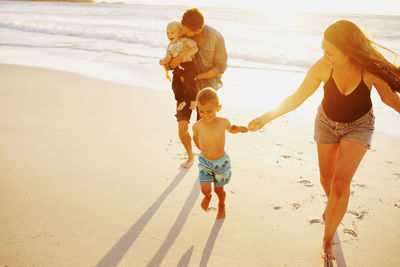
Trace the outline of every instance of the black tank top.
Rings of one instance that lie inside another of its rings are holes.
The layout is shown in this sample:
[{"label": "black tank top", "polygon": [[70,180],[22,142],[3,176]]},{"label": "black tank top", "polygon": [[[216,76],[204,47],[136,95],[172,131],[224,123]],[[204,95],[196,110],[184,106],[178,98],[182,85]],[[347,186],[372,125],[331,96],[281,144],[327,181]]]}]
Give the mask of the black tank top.
[{"label": "black tank top", "polygon": [[361,81],[353,92],[346,96],[341,93],[332,77],[333,69],[328,80],[324,86],[324,97],[322,101],[322,106],[327,116],[334,121],[339,122],[347,123],[352,122],[358,119],[367,113],[371,109],[372,105],[369,88],[366,85],[363,80],[363,74],[361,74]]}]

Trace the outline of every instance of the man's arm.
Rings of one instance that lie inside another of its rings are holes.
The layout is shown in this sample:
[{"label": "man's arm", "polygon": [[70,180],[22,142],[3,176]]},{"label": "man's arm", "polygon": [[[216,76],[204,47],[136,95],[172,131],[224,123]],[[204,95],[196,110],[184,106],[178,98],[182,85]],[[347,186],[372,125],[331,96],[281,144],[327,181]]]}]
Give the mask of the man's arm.
[{"label": "man's arm", "polygon": [[185,54],[186,57],[190,57],[191,59],[198,51],[198,47],[196,46],[195,46],[188,48],[188,49]]},{"label": "man's arm", "polygon": [[225,45],[224,38],[221,36],[218,37],[216,44],[214,58],[214,65],[212,68],[216,74],[216,75],[223,74],[227,67],[227,60],[228,58]]},{"label": "man's arm", "polygon": [[179,64],[183,62],[183,58],[184,56],[185,55],[181,54],[177,56],[173,58],[172,58],[169,64],[170,69],[175,69]]},{"label": "man's arm", "polygon": [[227,67],[227,54],[223,37],[219,36],[216,42],[214,53],[214,63],[212,67],[207,71],[199,74],[200,75],[197,75],[196,79],[200,80],[201,79],[207,79],[215,77],[220,74],[224,73]]},{"label": "man's arm", "polygon": [[203,73],[198,74],[195,78],[195,80],[206,79],[212,78],[218,75],[217,74],[216,72],[215,72],[213,68],[211,68],[211,69]]}]

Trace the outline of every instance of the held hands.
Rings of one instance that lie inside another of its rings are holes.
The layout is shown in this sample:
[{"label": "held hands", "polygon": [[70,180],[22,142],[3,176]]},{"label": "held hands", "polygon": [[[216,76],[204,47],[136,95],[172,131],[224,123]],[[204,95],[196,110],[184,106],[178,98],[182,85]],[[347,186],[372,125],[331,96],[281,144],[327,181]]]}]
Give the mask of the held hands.
[{"label": "held hands", "polygon": [[247,133],[248,131],[247,127],[241,126],[232,125],[232,127],[230,131],[232,133],[236,133],[240,132],[243,133]]},{"label": "held hands", "polygon": [[238,132],[245,133],[249,132],[248,131],[248,128],[244,126],[239,126],[238,128]]},{"label": "held hands", "polygon": [[248,129],[251,131],[256,131],[264,127],[267,122],[263,117],[264,116],[261,116],[257,118],[252,120],[248,125]]}]

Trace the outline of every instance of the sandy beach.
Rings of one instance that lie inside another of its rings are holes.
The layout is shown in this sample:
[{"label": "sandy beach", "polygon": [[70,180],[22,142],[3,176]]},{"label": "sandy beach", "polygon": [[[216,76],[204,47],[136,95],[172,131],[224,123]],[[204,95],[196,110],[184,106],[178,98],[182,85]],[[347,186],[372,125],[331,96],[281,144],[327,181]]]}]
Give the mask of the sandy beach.
[{"label": "sandy beach", "polygon": [[[232,160],[233,178],[227,187],[227,218],[216,221],[217,201],[214,195],[208,213],[200,209],[201,195],[197,178],[197,165],[186,171],[178,167],[185,156],[177,135],[172,92],[119,84],[70,73],[41,68],[1,64],[0,69],[0,189],[0,266],[324,266],[324,261],[320,257],[323,226],[321,216],[326,200],[320,185],[312,123],[300,123],[289,115],[270,123],[260,132],[227,136],[227,150]],[[352,191],[348,211],[337,231],[335,249],[337,260],[333,266],[398,266],[400,262],[400,230],[398,226],[400,219],[400,146],[399,137],[377,131],[374,136],[373,145],[365,157],[352,182]],[[248,121],[259,114],[225,102],[220,115],[229,118],[233,123],[247,125]]]}]

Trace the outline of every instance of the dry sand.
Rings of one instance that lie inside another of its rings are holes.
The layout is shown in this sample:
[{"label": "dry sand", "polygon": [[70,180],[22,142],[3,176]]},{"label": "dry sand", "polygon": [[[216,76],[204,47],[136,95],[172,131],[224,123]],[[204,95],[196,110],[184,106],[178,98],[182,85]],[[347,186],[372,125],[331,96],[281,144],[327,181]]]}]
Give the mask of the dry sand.
[{"label": "dry sand", "polygon": [[[232,160],[233,178],[227,187],[227,217],[223,220],[216,220],[217,199],[214,194],[209,212],[203,212],[200,207],[201,197],[195,164],[189,171],[178,168],[185,156],[177,135],[172,92],[121,85],[74,74],[46,69],[0,64],[0,266],[247,266],[323,266],[324,262],[320,257],[323,226],[320,220],[326,199],[320,186],[315,144],[313,140],[313,125],[296,122],[290,115],[278,119],[257,133],[228,135],[226,148]],[[377,132],[374,137],[372,149],[368,152],[354,178],[348,212],[338,229],[335,249],[337,260],[333,266],[400,266],[400,260],[400,156],[400,137]],[[224,103],[221,115],[229,118],[233,123],[247,125],[248,121],[259,114]]]}]

